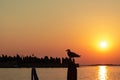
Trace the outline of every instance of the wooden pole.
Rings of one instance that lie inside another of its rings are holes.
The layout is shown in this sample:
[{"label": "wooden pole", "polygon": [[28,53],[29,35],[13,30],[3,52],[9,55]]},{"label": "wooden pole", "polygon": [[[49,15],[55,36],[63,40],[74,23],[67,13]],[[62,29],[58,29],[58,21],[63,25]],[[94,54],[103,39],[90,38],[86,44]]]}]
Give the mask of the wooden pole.
[{"label": "wooden pole", "polygon": [[77,68],[74,62],[70,62],[68,65],[67,80],[77,80]]},{"label": "wooden pole", "polygon": [[36,69],[34,68],[32,68],[31,76],[31,80],[39,80],[38,75],[37,77]]}]

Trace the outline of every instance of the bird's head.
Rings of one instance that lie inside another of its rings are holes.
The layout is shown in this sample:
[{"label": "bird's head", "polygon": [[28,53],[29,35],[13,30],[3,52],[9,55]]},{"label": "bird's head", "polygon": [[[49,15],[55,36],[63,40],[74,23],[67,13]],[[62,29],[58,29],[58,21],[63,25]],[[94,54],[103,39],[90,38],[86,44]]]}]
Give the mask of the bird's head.
[{"label": "bird's head", "polygon": [[68,52],[70,52],[70,49],[65,50]]}]

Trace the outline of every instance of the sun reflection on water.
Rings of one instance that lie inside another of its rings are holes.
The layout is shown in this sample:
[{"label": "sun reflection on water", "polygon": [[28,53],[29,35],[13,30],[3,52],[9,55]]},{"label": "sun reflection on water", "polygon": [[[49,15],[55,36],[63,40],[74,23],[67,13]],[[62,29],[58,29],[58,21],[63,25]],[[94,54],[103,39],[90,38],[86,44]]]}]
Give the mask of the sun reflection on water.
[{"label": "sun reflection on water", "polygon": [[107,67],[105,66],[99,66],[98,76],[99,80],[107,80]]}]

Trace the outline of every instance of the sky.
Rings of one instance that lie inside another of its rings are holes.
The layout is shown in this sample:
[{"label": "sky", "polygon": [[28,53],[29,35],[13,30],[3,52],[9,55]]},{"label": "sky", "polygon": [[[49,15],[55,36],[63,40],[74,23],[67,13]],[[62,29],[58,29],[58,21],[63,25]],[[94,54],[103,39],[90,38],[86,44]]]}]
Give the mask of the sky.
[{"label": "sky", "polygon": [[[120,49],[119,51],[120,43],[120,22],[120,1],[118,0],[0,0],[0,55],[5,54],[13,56],[17,54],[24,55],[31,55],[33,54],[38,57],[50,56],[55,57],[67,57],[66,51],[64,50],[69,49],[71,49],[71,51],[75,52],[80,55],[82,55],[82,57],[75,60],[79,63],[82,64],[102,64],[106,63],[111,64],[120,64]],[[101,42],[106,42],[107,46],[107,47],[103,48],[99,46]]]}]

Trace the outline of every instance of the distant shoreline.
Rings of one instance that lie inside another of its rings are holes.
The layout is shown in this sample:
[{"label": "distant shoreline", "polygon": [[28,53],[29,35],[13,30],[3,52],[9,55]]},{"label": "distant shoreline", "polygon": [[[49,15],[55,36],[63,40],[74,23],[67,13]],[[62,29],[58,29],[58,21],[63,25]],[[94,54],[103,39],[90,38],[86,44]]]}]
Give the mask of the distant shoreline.
[{"label": "distant shoreline", "polygon": [[[39,68],[67,68],[69,66],[67,65],[48,65],[36,66],[19,66],[15,65],[17,66],[0,66],[0,68],[34,68],[32,67]],[[79,64],[75,64],[77,68],[78,66],[79,68]]]},{"label": "distant shoreline", "polygon": [[39,58],[33,55],[31,56],[21,56],[17,54],[16,56],[12,56],[2,55],[0,57],[0,68],[30,68],[34,67],[38,68],[36,67],[41,68],[59,68],[60,67],[61,68],[68,67],[68,65],[71,61],[72,62],[77,66],[75,67],[79,67],[79,64],[75,63],[75,61],[68,57],[63,58],[55,57],[56,58],[46,56],[42,58]]},{"label": "distant shoreline", "polygon": [[[60,65],[62,66],[58,65],[60,66],[52,66],[48,65],[50,66],[35,66],[31,67],[31,66],[26,67],[22,67],[16,66],[12,67],[6,66],[7,67],[0,66],[0,68],[34,68],[32,67],[39,68],[67,68],[69,66],[65,65],[67,66]],[[80,67],[89,67],[92,66],[90,67],[99,66],[120,66],[120,64],[97,64],[85,65],[81,65],[77,64],[75,65],[79,68]]]},{"label": "distant shoreline", "polygon": [[120,64],[89,64],[87,65],[79,65],[82,66],[120,66]]}]

